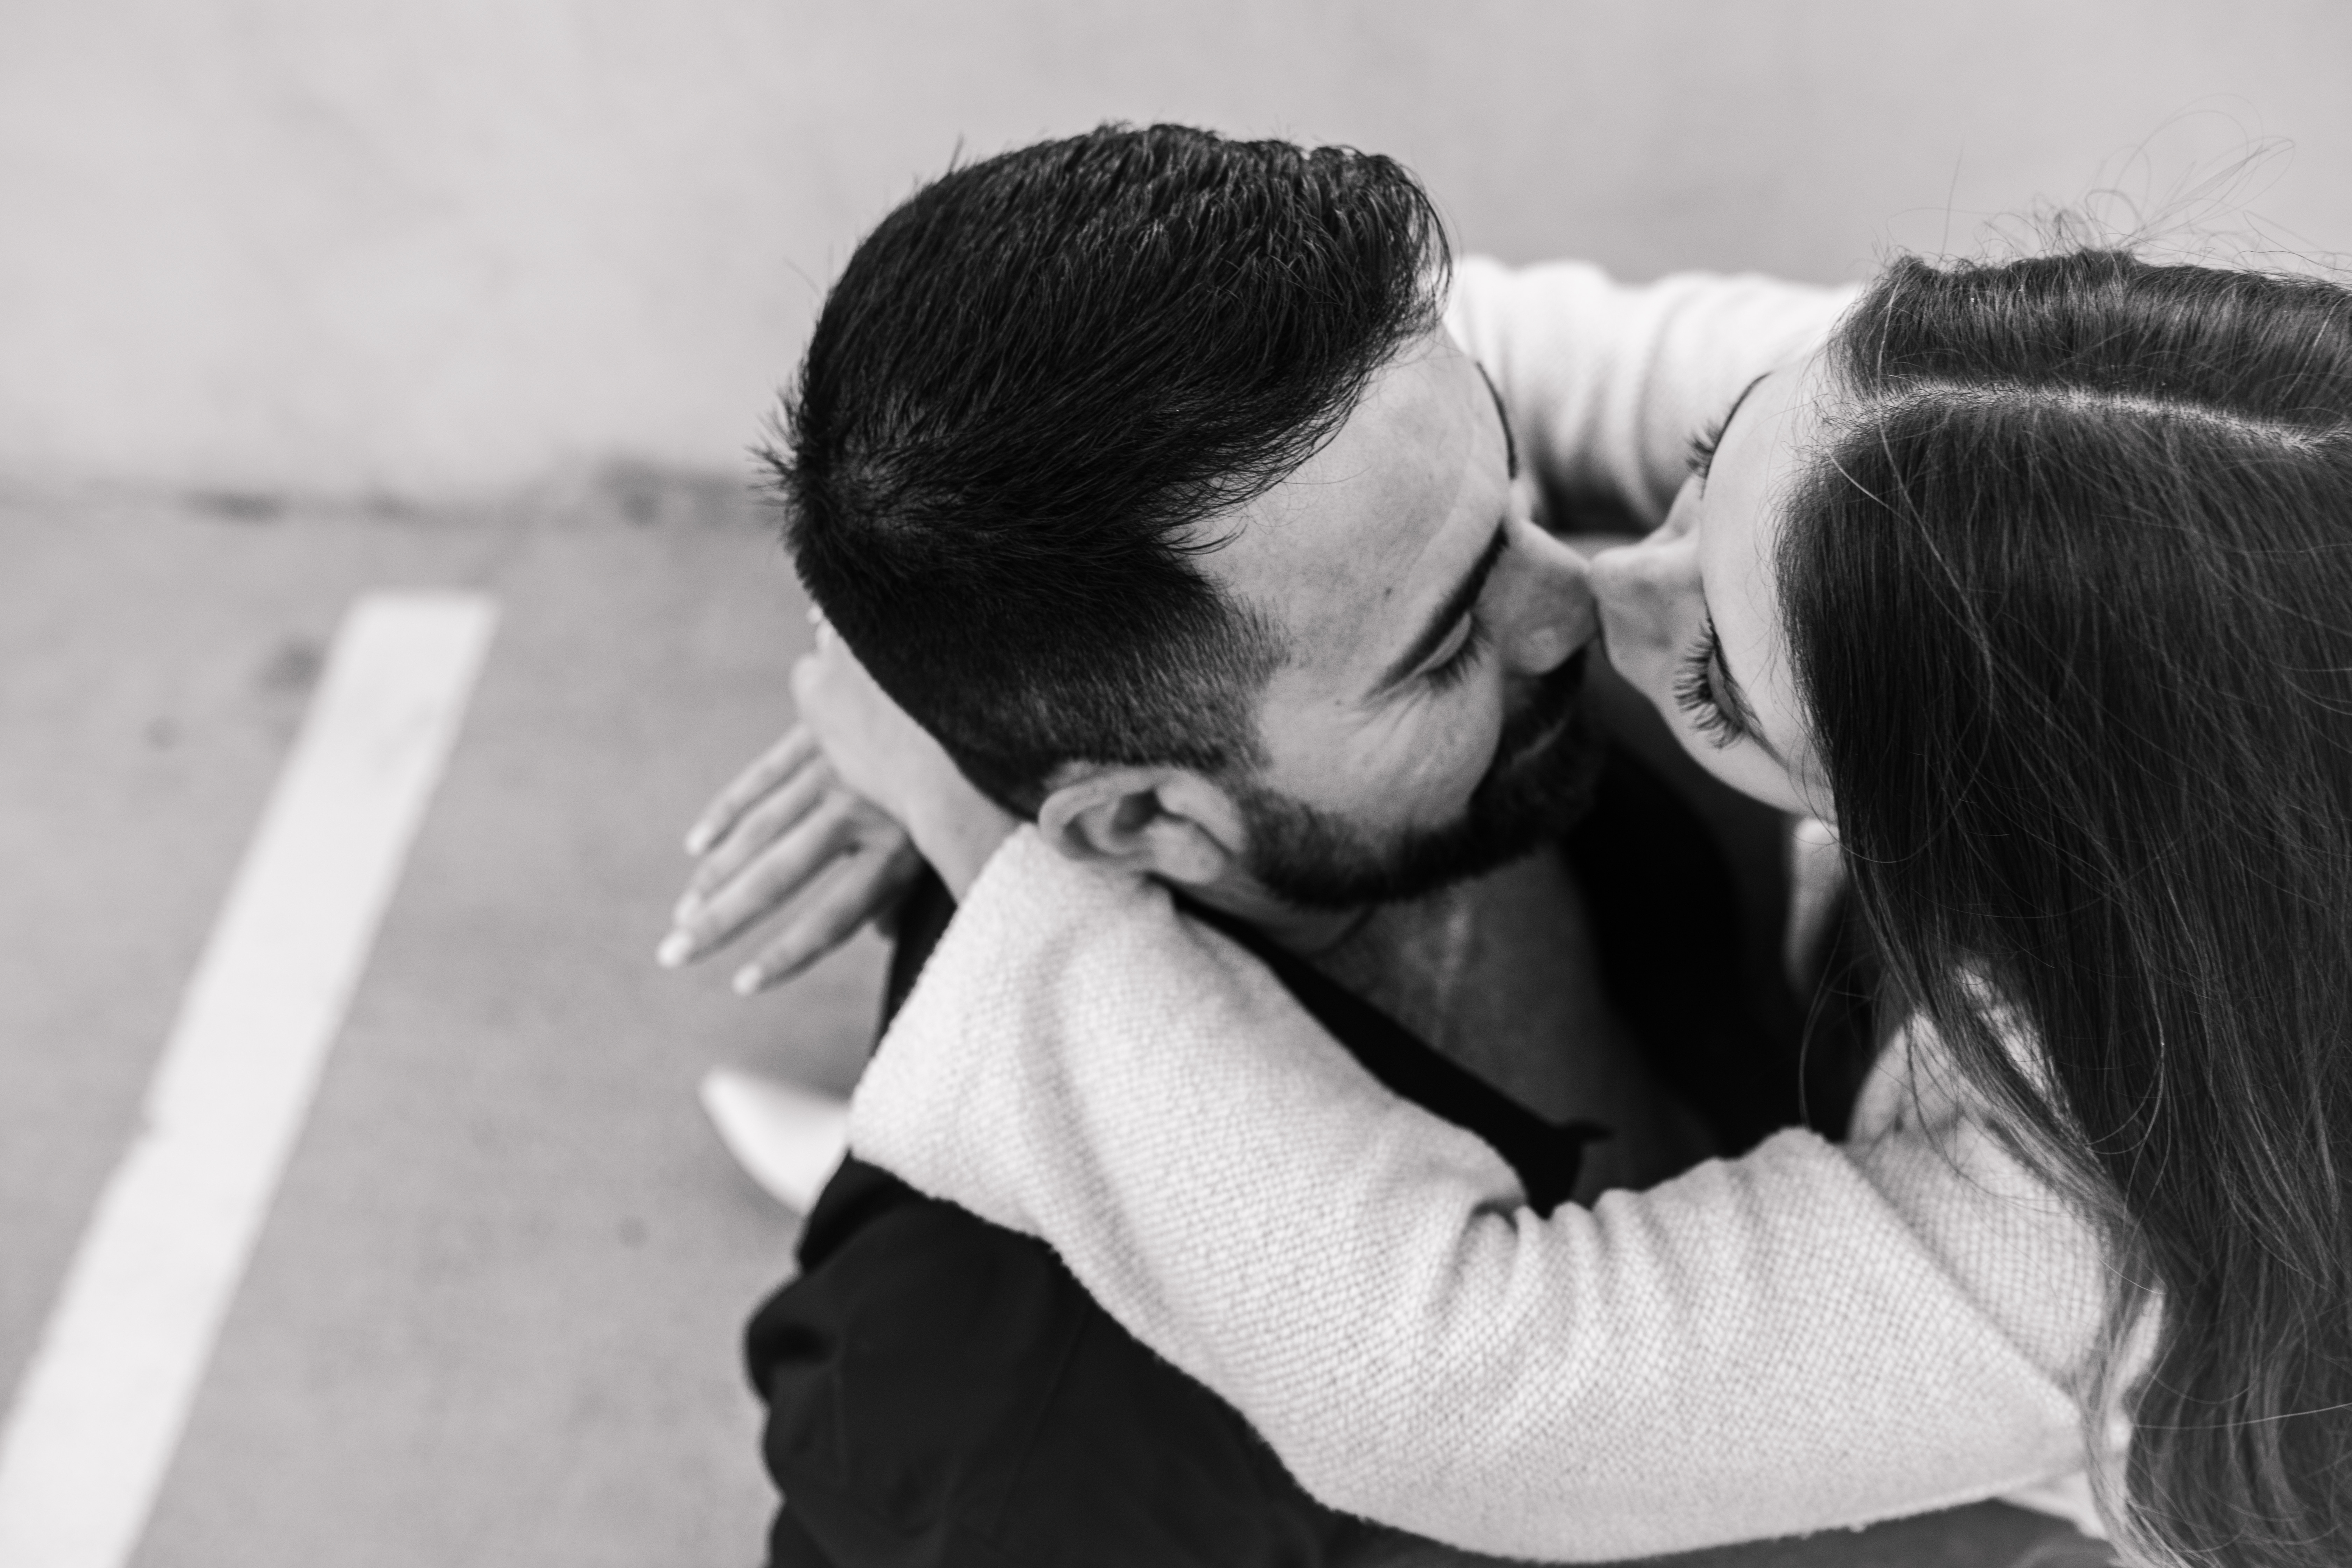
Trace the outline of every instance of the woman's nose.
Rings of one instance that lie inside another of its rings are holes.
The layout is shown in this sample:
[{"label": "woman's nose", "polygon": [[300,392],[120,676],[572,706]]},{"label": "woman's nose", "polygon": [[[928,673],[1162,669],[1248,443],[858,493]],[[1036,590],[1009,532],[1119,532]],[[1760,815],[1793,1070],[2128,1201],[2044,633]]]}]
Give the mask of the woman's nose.
[{"label": "woman's nose", "polygon": [[1696,589],[1698,576],[1696,540],[1686,534],[1670,534],[1664,529],[1649,538],[1603,550],[1594,555],[1588,565],[1588,586],[1611,637],[1636,630],[1647,623],[1664,618],[1672,605]]},{"label": "woman's nose", "polygon": [[1601,626],[1584,557],[1531,522],[1517,521],[1510,557],[1516,569],[1506,587],[1509,597],[1497,618],[1503,632],[1503,652],[1507,665],[1520,674],[1541,674],[1558,667],[1592,640]]},{"label": "woman's nose", "polygon": [[1613,665],[1637,685],[1667,679],[1668,668],[1690,636],[1692,623],[1701,612],[1697,542],[1695,531],[1671,517],[1667,524],[1644,540],[1600,552],[1591,561],[1587,578]]}]

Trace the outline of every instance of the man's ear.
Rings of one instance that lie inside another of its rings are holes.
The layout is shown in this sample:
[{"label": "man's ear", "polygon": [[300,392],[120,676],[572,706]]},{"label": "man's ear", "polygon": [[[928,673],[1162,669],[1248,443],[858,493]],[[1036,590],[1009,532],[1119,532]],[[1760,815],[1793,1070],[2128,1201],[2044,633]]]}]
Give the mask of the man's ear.
[{"label": "man's ear", "polygon": [[1196,773],[1174,767],[1111,766],[1072,771],[1050,792],[1037,812],[1037,826],[1046,841],[1073,859],[1151,873],[1181,885],[1209,886],[1225,879],[1236,868],[1244,841],[1241,814],[1227,792]]}]

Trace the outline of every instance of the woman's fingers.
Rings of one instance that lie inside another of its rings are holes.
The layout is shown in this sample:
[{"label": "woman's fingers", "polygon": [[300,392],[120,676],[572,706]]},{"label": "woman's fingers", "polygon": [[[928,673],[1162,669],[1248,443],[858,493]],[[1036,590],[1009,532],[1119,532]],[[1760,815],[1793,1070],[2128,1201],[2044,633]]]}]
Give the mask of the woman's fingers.
[{"label": "woman's fingers", "polygon": [[[839,785],[827,785],[822,797],[786,830],[766,839],[732,876],[702,897],[682,902],[669,931],[653,956],[670,970],[715,952],[792,901],[816,892],[835,863],[913,850],[905,829]],[[830,890],[818,896],[818,904],[833,910]]]},{"label": "woman's fingers", "polygon": [[[749,994],[796,974],[894,905],[923,863],[908,833],[880,806],[858,794],[856,779],[870,780],[878,791],[887,781],[938,776],[971,794],[933,739],[899,711],[827,627],[819,627],[818,651],[799,660],[793,677],[804,719],[720,791],[688,831],[688,846],[698,859],[656,955],[665,966],[679,966],[728,945],[751,927],[790,907],[788,918],[767,944],[733,976],[736,989]],[[846,768],[830,753],[838,745],[851,761]]]},{"label": "woman's fingers", "polygon": [[[733,978],[737,990],[749,994],[790,977],[837,946],[870,920],[887,912],[921,867],[920,858],[904,829],[844,783],[806,723],[797,724],[720,791],[688,830],[688,844],[699,859],[673,913],[673,926],[656,952],[664,966],[677,967],[724,947],[760,922],[790,907],[789,923]],[[820,636],[820,645],[834,643],[834,658],[847,658],[835,640]]]},{"label": "woman's fingers", "polygon": [[653,955],[669,970],[726,946],[741,929],[790,902],[855,842],[849,835],[849,816],[856,807],[856,798],[836,789],[782,835],[766,845],[732,877],[706,896],[682,904],[670,919],[670,931]]},{"label": "woman's fingers", "polygon": [[695,867],[674,916],[682,921],[802,820],[831,794],[845,794],[823,757],[811,749],[797,771],[773,783],[768,792],[738,815]]},{"label": "woman's fingers", "polygon": [[809,889],[839,856],[856,847],[860,841],[856,830],[859,812],[871,812],[856,797],[837,788],[829,792],[785,832],[762,846],[729,880],[683,909],[656,956],[667,966],[680,965],[724,945],[740,931]]},{"label": "woman's fingers", "polygon": [[853,936],[863,926],[890,910],[922,868],[922,858],[902,833],[883,841],[863,842],[835,864],[835,868],[777,937],[733,975],[731,984],[739,994],[749,995],[791,978]]},{"label": "woman's fingers", "polygon": [[705,808],[687,832],[686,849],[689,855],[701,857],[724,836],[747,809],[772,792],[782,783],[797,773],[816,753],[815,741],[805,725],[797,724],[725,786]]}]

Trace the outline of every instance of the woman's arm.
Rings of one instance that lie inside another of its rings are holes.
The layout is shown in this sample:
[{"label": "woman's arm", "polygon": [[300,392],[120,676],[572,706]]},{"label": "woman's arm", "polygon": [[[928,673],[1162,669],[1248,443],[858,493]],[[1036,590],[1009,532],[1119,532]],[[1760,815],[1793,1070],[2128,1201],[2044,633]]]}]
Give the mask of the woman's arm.
[{"label": "woman's arm", "polygon": [[1087,1289],[1133,1333],[1242,1410],[1311,1492],[1339,1508],[1475,1550],[1556,1560],[1605,1560],[1861,1522],[1991,1496],[2078,1465],[2077,1415],[2058,1366],[2096,1330],[2095,1267],[2052,1209],[2018,1211],[2000,1184],[1908,1131],[1853,1157],[1804,1132],[1783,1133],[1741,1161],[1710,1163],[1662,1186],[1536,1217],[1503,1163],[1475,1139],[1385,1093],[1244,952],[1181,919],[1159,889],[1068,863],[1025,829],[989,863],[856,1095],[852,1146],[916,1185],[1052,1244]]},{"label": "woman's arm", "polygon": [[1565,260],[1516,269],[1474,256],[1459,263],[1447,314],[1449,330],[1494,379],[1508,408],[1526,467],[1554,502],[1593,504],[1644,530],[1662,520],[1687,470],[1690,443],[1724,414],[1749,381],[1819,342],[1857,291],[1784,282],[1754,275],[1675,274],[1649,284],[1620,284],[1593,264]]}]

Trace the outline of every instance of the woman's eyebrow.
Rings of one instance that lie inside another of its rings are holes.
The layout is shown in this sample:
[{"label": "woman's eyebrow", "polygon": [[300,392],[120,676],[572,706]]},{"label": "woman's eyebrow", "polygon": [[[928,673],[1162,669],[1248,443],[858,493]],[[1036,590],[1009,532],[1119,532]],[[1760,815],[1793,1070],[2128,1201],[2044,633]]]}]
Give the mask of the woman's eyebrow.
[{"label": "woman's eyebrow", "polygon": [[[1773,373],[1768,370],[1753,379],[1741,390],[1721,419],[1715,426],[1714,444],[1718,445],[1727,432],[1734,417],[1752,392]],[[1704,492],[1711,464],[1701,467],[1698,475],[1700,492]]]}]

